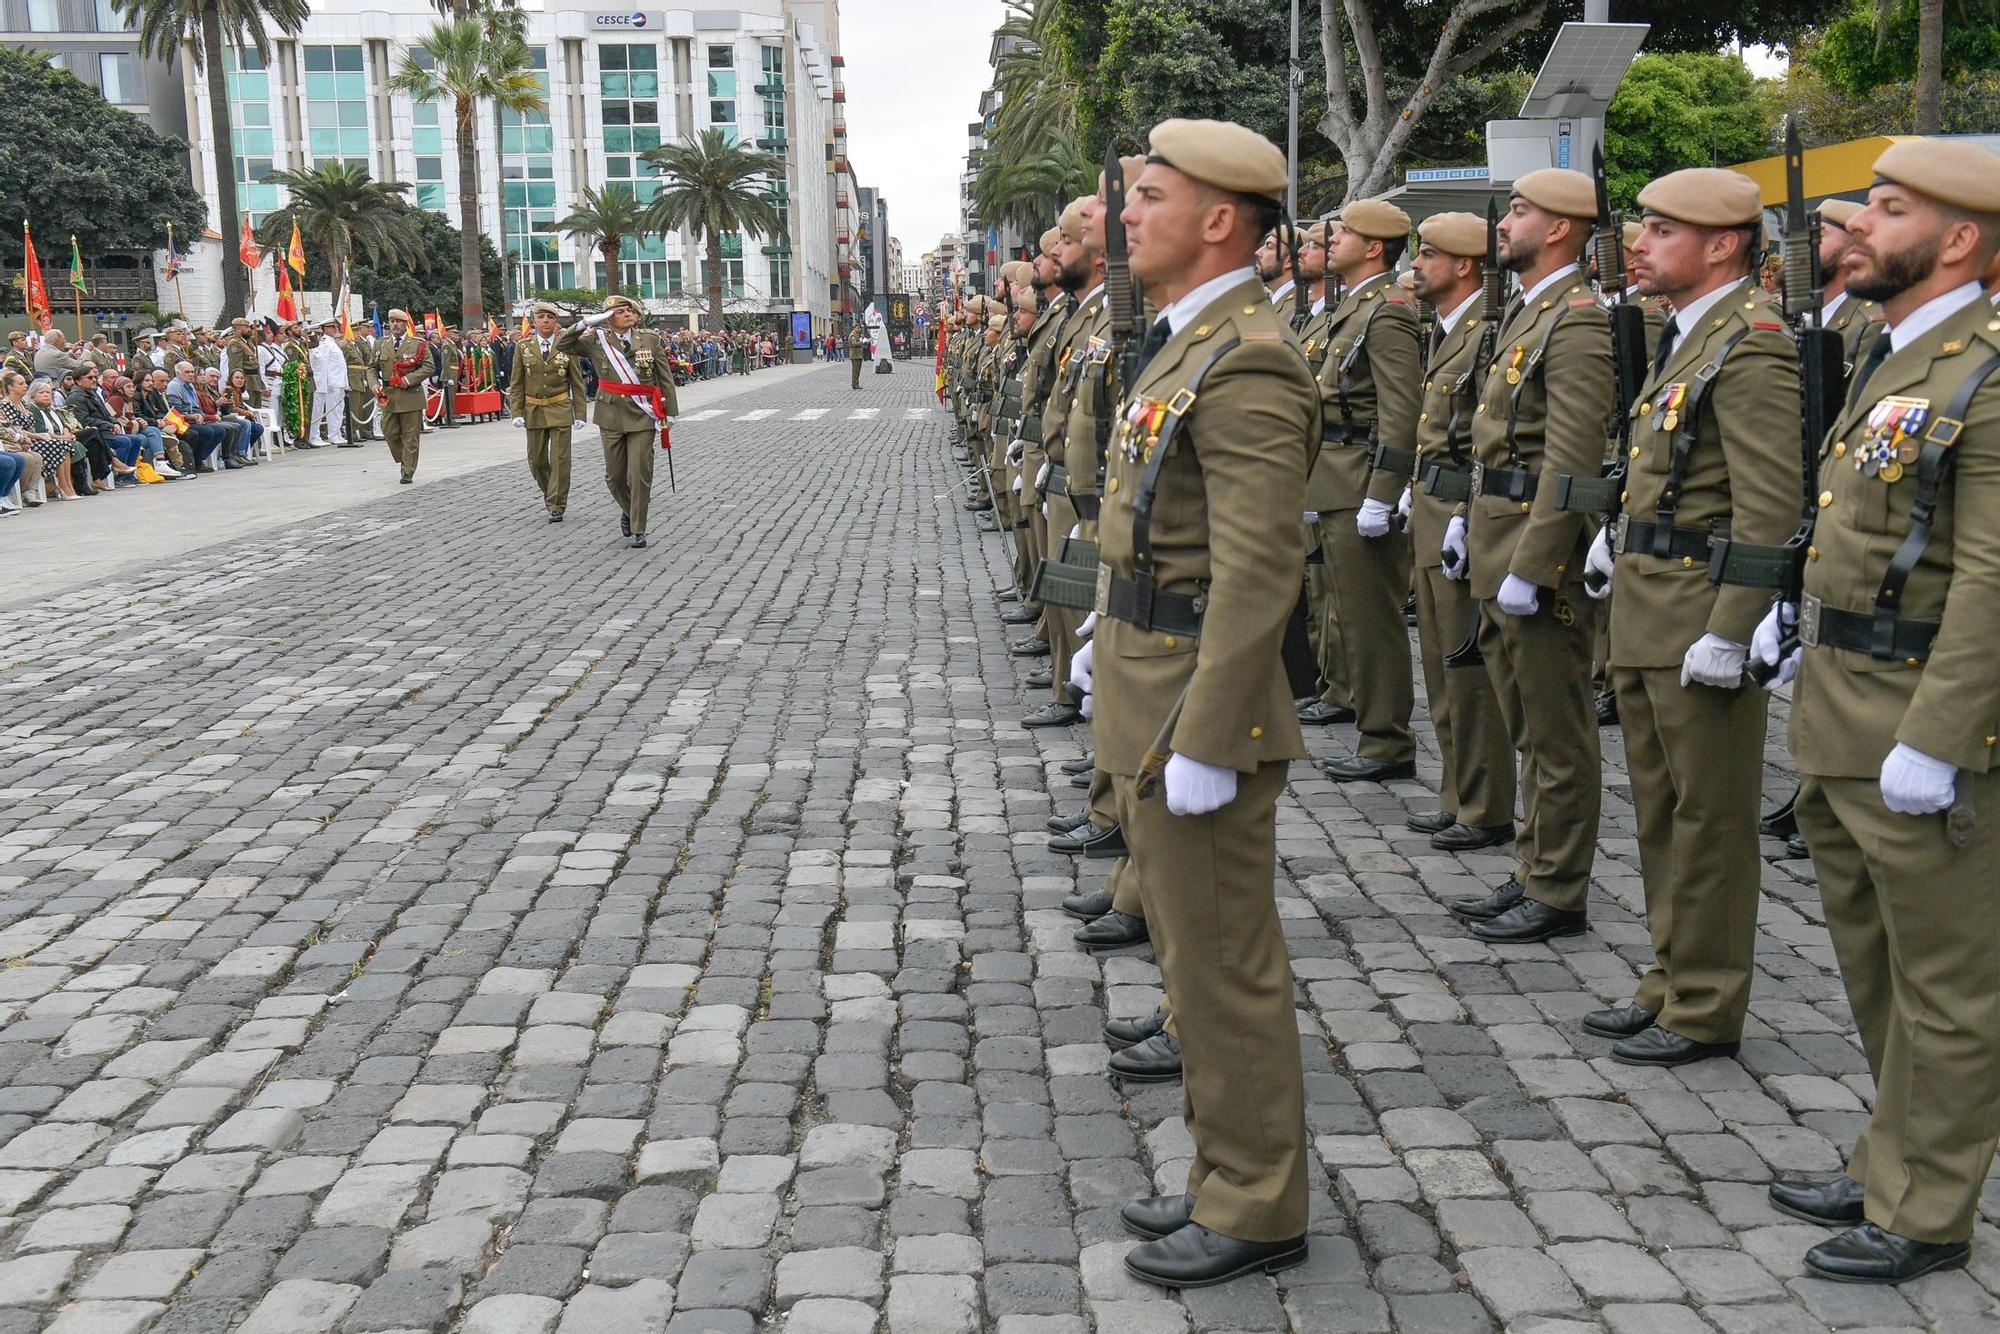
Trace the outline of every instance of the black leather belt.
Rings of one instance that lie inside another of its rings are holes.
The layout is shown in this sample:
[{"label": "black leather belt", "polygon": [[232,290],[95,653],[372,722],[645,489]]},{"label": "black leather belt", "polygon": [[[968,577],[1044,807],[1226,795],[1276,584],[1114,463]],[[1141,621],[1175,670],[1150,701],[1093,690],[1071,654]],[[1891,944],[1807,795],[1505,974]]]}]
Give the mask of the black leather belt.
[{"label": "black leather belt", "polygon": [[1093,522],[1098,520],[1101,509],[1101,497],[1095,493],[1081,493],[1071,492],[1068,497],[1073,508],[1081,520]]},{"label": "black leather belt", "polygon": [[1126,579],[1108,571],[1099,570],[1100,608],[1102,614],[1130,623],[1144,630],[1198,636],[1206,603],[1205,595],[1188,595],[1156,590],[1150,583]]},{"label": "black leather belt", "polygon": [[1827,647],[1863,653],[1882,661],[1904,660],[1915,664],[1927,660],[1941,625],[1937,622],[1910,620],[1877,613],[1860,613],[1827,606],[1817,597],[1808,593],[1800,599],[1800,642],[1809,647]]},{"label": "black leather belt", "polygon": [[1426,463],[1422,476],[1425,494],[1447,502],[1460,503],[1470,500],[1472,474],[1469,467],[1440,460]]},{"label": "black leather belt", "polygon": [[1411,476],[1415,472],[1417,457],[1415,451],[1378,443],[1373,450],[1371,458],[1371,468],[1381,471],[1388,471],[1400,476]]},{"label": "black leather belt", "polygon": [[1337,423],[1323,427],[1321,435],[1322,444],[1341,447],[1354,446],[1367,447],[1372,445],[1372,428],[1365,428],[1351,437],[1348,427]]},{"label": "black leather belt", "polygon": [[1644,555],[1662,559],[1679,558],[1692,563],[1697,561],[1705,565],[1709,559],[1712,535],[1709,529],[1634,520],[1628,515],[1620,517],[1614,528],[1613,549],[1617,556]]},{"label": "black leather belt", "polygon": [[1067,496],[1068,476],[1066,466],[1052,463],[1046,485],[1042,488],[1046,494],[1050,494]]},{"label": "black leather belt", "polygon": [[1472,491],[1477,494],[1525,502],[1533,500],[1538,489],[1539,475],[1525,468],[1489,468],[1475,462],[1471,467],[1470,483]]},{"label": "black leather belt", "polygon": [[1737,542],[1725,536],[1718,537],[1708,529],[1637,520],[1623,514],[1614,524],[1613,547],[1617,556],[1642,555],[1663,559],[1680,559],[1690,565],[1702,564],[1711,583],[1776,590],[1787,586],[1796,561],[1795,548]]},{"label": "black leather belt", "polygon": [[1625,480],[1622,474],[1588,478],[1565,474],[1557,478],[1554,499],[1557,508],[1565,512],[1580,512],[1604,515],[1616,513],[1622,501]]}]

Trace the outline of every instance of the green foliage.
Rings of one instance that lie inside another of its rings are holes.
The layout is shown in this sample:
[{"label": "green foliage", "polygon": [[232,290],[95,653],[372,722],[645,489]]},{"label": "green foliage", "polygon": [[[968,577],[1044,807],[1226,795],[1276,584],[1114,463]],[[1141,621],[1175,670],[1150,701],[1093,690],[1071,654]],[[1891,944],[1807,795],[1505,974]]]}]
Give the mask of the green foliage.
[{"label": "green foliage", "polygon": [[[414,263],[390,263],[379,267],[358,258],[352,268],[351,285],[367,306],[378,305],[385,314],[391,308],[403,308],[418,315],[434,309],[450,321],[453,313],[463,309],[460,269],[460,232],[440,215],[426,210],[411,210],[417,259]],[[479,237],[482,302],[486,308],[498,309],[501,304],[501,261],[489,238]],[[308,254],[307,287],[322,287],[331,278],[323,252],[311,249]]]},{"label": "green foliage", "polygon": [[608,289],[590,288],[563,288],[559,289],[535,289],[530,299],[550,302],[561,308],[566,323],[582,315],[601,309],[604,298],[609,294]]},{"label": "green foliage", "polygon": [[[1799,62],[1833,88],[1851,98],[1859,98],[1887,85],[1914,80],[1917,70],[1918,0],[1899,0],[1878,6],[1869,0],[1850,0],[1847,10],[1795,53]],[[2000,67],[2000,4],[1994,0],[1946,0],[1942,74],[1947,82]]]},{"label": "green foliage", "polygon": [[[1789,78],[1778,93],[1785,107],[1798,116],[1803,143],[1809,148],[1877,135],[1914,133],[1915,84],[1911,78],[1880,84],[1856,96],[1833,84],[1806,61],[1794,61]],[[1940,132],[1948,134],[1991,133],[2000,122],[2000,74],[1981,72],[1946,80],[1942,94]]]},{"label": "green foliage", "polygon": [[1646,182],[1669,171],[1693,165],[1729,165],[1770,154],[1777,111],[1746,66],[1735,56],[1692,53],[1641,55],[1623,82],[1606,115],[1607,178],[1615,206],[1628,206]]},{"label": "green foliage", "polygon": [[1013,161],[992,150],[981,159],[972,192],[975,213],[984,221],[1011,224],[1025,231],[1039,232],[1072,199],[1094,189],[1100,163],[1085,156],[1073,138],[1058,133],[1041,152]]},{"label": "green foliage", "polygon": [[602,190],[586,187],[571,212],[555,224],[560,232],[598,248],[606,266],[609,293],[619,292],[619,254],[624,238],[645,235],[648,207],[639,203],[629,188],[610,185]]},{"label": "green foliage", "polygon": [[[1101,158],[1107,140],[1115,140],[1125,153],[1142,148],[1148,127],[1170,116],[1238,120],[1281,144],[1286,138],[1289,0],[1107,0],[1103,42],[1087,78],[1078,79],[1085,91],[1077,116],[1085,150],[1094,161]],[[1302,91],[1302,120],[1310,120],[1313,92]],[[1316,40],[1316,22],[1311,33],[1302,32],[1302,59]]]},{"label": "green foliage", "polygon": [[0,116],[17,129],[0,155],[0,213],[10,224],[0,231],[0,256],[17,265],[23,253],[17,220],[28,219],[38,234],[37,247],[54,288],[59,281],[49,264],[67,271],[69,235],[75,234],[86,259],[109,250],[163,248],[170,222],[183,249],[199,237],[207,214],[187,175],[185,141],[157,134],[143,119],[117,109],[69,73],[51,67],[44,54],[17,48],[0,48]]},{"label": "green foliage", "polygon": [[308,249],[322,249],[331,257],[329,282],[336,295],[348,264],[357,253],[379,268],[417,262],[415,212],[402,196],[411,188],[406,183],[373,181],[364,167],[336,161],[310,168],[278,171],[268,174],[264,181],[284,186],[288,195],[288,205],[268,216],[258,239],[263,246],[285,248],[295,222]]},{"label": "green foliage", "polygon": [[129,20],[136,20],[139,45],[150,57],[170,63],[178,59],[184,47],[191,51],[198,68],[203,65],[205,55],[202,37],[204,25],[214,23],[236,47],[252,47],[268,57],[272,30],[295,35],[311,13],[310,0],[114,0],[120,13]]},{"label": "green foliage", "polygon": [[732,144],[721,130],[710,127],[695,138],[649,150],[640,156],[660,170],[661,185],[646,214],[646,230],[664,233],[687,227],[705,242],[706,260],[703,267],[710,321],[719,321],[723,313],[721,237],[732,232],[757,237],[782,237],[786,227],[786,216],[773,204],[765,185],[765,177],[781,178],[785,170],[784,158]]}]

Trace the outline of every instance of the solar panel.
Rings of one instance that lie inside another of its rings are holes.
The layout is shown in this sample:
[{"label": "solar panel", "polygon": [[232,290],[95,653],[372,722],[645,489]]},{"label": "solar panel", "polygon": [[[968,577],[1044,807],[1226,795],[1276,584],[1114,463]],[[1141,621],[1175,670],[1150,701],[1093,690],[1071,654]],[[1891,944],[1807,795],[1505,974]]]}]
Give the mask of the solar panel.
[{"label": "solar panel", "polygon": [[1525,118],[1602,117],[1649,30],[1649,23],[1563,23],[1518,114]]}]

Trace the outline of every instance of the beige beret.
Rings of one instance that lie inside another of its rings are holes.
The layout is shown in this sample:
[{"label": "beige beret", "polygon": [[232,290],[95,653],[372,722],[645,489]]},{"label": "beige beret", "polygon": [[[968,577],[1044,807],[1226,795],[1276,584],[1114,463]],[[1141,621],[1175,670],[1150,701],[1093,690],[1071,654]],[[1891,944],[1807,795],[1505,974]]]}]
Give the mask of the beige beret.
[{"label": "beige beret", "polygon": [[1829,198],[1820,202],[1815,211],[1822,220],[1844,229],[1849,221],[1864,206],[1853,201],[1839,198]]},{"label": "beige beret", "polygon": [[622,294],[613,294],[604,298],[603,305],[608,310],[620,307],[628,308],[636,313],[644,314],[644,309],[640,302]]},{"label": "beige beret", "polygon": [[1010,283],[1018,285],[1030,284],[1033,280],[1033,266],[1031,262],[1026,260],[1011,261],[1008,267],[1012,271],[1008,279]]},{"label": "beige beret", "polygon": [[546,314],[560,318],[562,314],[561,310],[551,302],[539,300],[533,303],[531,309],[532,314],[537,315]]},{"label": "beige beret", "polygon": [[1052,255],[1060,243],[1062,236],[1061,227],[1051,227],[1041,234],[1038,244],[1041,253]]},{"label": "beige beret", "polygon": [[[1147,162],[1145,155],[1121,155],[1120,160],[1125,188],[1128,192]],[[1101,199],[1108,198],[1105,173],[1100,169],[1096,197]]]},{"label": "beige beret", "polygon": [[407,311],[400,309],[393,309],[388,312],[387,318],[390,320],[400,319],[407,323],[414,323],[411,316]]},{"label": "beige beret", "polygon": [[2000,156],[1964,139],[1902,139],[1883,152],[1873,165],[1876,179],[1894,182],[1951,206],[1975,213],[2000,213]]},{"label": "beige beret", "polygon": [[1004,316],[994,315],[988,319],[987,327],[990,332],[1004,332],[1007,322]]},{"label": "beige beret", "polygon": [[[245,316],[236,316],[230,321],[231,327],[249,327],[253,322]],[[410,317],[404,312],[390,311],[391,318],[400,313],[405,320]]]},{"label": "beige beret", "polygon": [[1038,304],[1037,298],[1033,288],[1023,287],[1016,290],[1012,299],[1013,311],[1033,313],[1037,310]]},{"label": "beige beret", "polygon": [[1418,225],[1418,233],[1421,240],[1441,252],[1458,257],[1483,258],[1487,252],[1486,224],[1483,219],[1469,212],[1442,212],[1426,218]]},{"label": "beige beret", "polygon": [[1513,183],[1512,194],[1527,200],[1531,204],[1548,212],[1575,218],[1592,218],[1596,217],[1595,187],[1591,177],[1579,171],[1562,168],[1545,168],[1528,173]]},{"label": "beige beret", "polygon": [[[1744,174],[1726,168],[1700,167],[1673,171],[1645,185],[1636,198],[1644,213],[1657,214],[1684,223],[1705,227],[1741,227],[1757,221],[1761,215],[1761,193],[1756,183]],[[2000,168],[2000,158],[1994,158],[1996,168]]]},{"label": "beige beret", "polygon": [[1410,218],[1401,208],[1378,199],[1361,199],[1350,203],[1342,210],[1341,225],[1367,238],[1386,240],[1407,237],[1410,229]]},{"label": "beige beret", "polygon": [[1066,206],[1059,218],[1058,229],[1066,240],[1079,243],[1083,240],[1083,212],[1087,199],[1083,197],[1079,197]]},{"label": "beige beret", "polygon": [[1325,219],[1302,227],[1299,232],[1303,243],[1325,247],[1329,242],[1333,224]]},{"label": "beige beret", "polygon": [[1150,159],[1176,169],[1190,178],[1219,189],[1276,201],[1283,199],[1288,181],[1285,154],[1267,139],[1246,127],[1232,122],[1175,118],[1160,122],[1150,133]]},{"label": "beige beret", "polygon": [[1622,224],[1621,233],[1621,243],[1624,249],[1631,249],[1643,233],[1644,229],[1642,224],[1636,221],[1626,221]]}]

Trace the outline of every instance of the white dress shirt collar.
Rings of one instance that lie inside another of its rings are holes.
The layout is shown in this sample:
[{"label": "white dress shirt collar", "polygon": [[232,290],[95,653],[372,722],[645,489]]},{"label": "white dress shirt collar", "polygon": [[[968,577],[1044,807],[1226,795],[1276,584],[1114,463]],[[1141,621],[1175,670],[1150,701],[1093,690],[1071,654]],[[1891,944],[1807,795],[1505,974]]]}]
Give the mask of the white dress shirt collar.
[{"label": "white dress shirt collar", "polygon": [[[1442,334],[1449,335],[1464,316],[1473,302],[1481,296],[1480,288],[1476,288],[1450,312],[1441,312],[1439,316],[1439,326]],[[1491,313],[1497,318],[1497,312]]]},{"label": "white dress shirt collar", "polygon": [[1672,317],[1676,332],[1669,352],[1670,356],[1679,350],[1692,331],[1700,327],[1704,316],[1725,297],[1740,286],[1740,281],[1726,283],[1676,309]]},{"label": "white dress shirt collar", "polygon": [[1572,263],[1561,268],[1543,278],[1533,287],[1522,294],[1521,303],[1524,308],[1537,300],[1543,293],[1559,283],[1565,281],[1579,273],[1578,265]]},{"label": "white dress shirt collar", "polygon": [[1206,307],[1232,288],[1255,279],[1255,268],[1249,264],[1210,279],[1191,290],[1160,311],[1160,317],[1167,320],[1171,333],[1176,335]]},{"label": "white dress shirt collar", "polygon": [[1919,307],[1890,328],[1892,351],[1901,351],[1917,339],[1981,297],[1984,289],[1976,282],[1968,282],[1935,298]]}]

